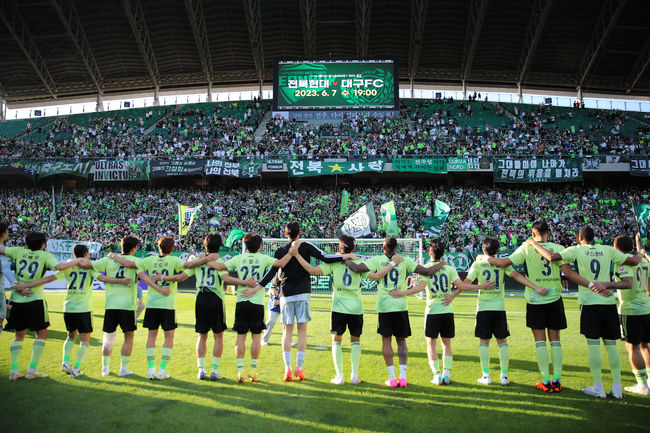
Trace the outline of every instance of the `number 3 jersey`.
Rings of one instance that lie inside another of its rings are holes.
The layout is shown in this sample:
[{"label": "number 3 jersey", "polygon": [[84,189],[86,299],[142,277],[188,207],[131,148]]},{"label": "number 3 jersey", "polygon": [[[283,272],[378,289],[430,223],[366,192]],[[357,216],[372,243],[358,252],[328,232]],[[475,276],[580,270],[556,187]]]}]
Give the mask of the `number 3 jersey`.
[{"label": "number 3 jersey", "polygon": [[487,281],[493,281],[496,285],[495,289],[479,290],[479,294],[477,304],[477,311],[505,311],[505,304],[504,299],[505,295],[504,286],[504,275],[510,275],[514,272],[514,268],[510,266],[503,268],[496,267],[490,264],[485,258],[478,260],[473,263],[469,270],[467,277],[471,282],[478,279],[478,283],[481,284]]},{"label": "number 3 jersey", "polygon": [[[116,278],[128,278],[132,281],[129,285],[105,283],[105,310],[115,309],[135,311],[136,307],[137,289],[137,268],[128,268],[121,265],[109,257],[103,258],[92,262],[93,269],[98,272],[104,272],[107,277]],[[137,267],[139,263],[139,259],[132,255],[119,255],[119,257],[135,262]]]},{"label": "number 3 jersey", "polygon": [[[357,315],[363,314],[363,306],[361,292],[361,277],[367,277],[367,273],[362,274],[351,272],[345,264],[341,262],[328,264],[322,262],[319,266],[323,275],[332,275],[332,312]],[[357,264],[362,263],[360,259],[352,261]]]},{"label": "number 3 jersey", "polygon": [[[621,252],[610,246],[581,244],[567,248],[560,253],[564,263],[576,262],[579,275],[591,282],[593,281],[610,282],[611,280],[610,271],[612,263],[619,265],[623,264],[627,257]],[[595,293],[587,287],[579,286],[578,303],[582,305],[616,305],[616,296],[605,297]]]},{"label": "number 3 jersey", "polygon": [[[445,265],[436,273],[429,277],[420,277],[420,281],[426,282],[427,301],[426,314],[440,314],[453,313],[453,309],[451,305],[443,305],[444,298],[451,292],[451,283],[460,279],[456,269],[449,265]],[[425,267],[431,267],[440,262],[438,261],[431,261]]]},{"label": "number 3 jersey", "polygon": [[[150,276],[155,273],[165,276],[172,276],[183,271],[183,260],[175,256],[167,255],[165,256],[150,256],[141,260],[138,264],[138,272],[145,272]],[[163,281],[156,282],[160,287],[169,288],[170,292],[169,296],[165,296],[156,290],[150,287],[147,292],[147,308],[175,310],[176,306],[177,282]]]},{"label": "number 3 jersey", "polygon": [[57,273],[56,276],[59,281],[66,279],[67,290],[65,299],[63,305],[63,313],[78,313],[91,312],[93,308],[92,296],[93,284],[94,279],[101,274],[91,269],[86,269],[76,266]]},{"label": "number 3 jersey", "polygon": [[[16,271],[15,275],[17,283],[29,283],[41,279],[45,274],[47,270],[54,270],[58,262],[52,253],[41,250],[33,251],[24,247],[7,247],[5,251],[6,256],[15,261],[16,265]],[[25,297],[15,291],[11,290],[11,301],[17,303],[25,303],[44,299],[43,285],[31,287],[32,295]]]},{"label": "number 3 jersey", "polygon": [[[252,279],[259,281],[275,263],[276,259],[261,253],[246,253],[236,256],[225,262],[226,268],[230,271],[236,271],[239,279],[245,280]],[[264,305],[265,290],[261,289],[251,297],[247,298],[243,296],[243,292],[250,287],[247,286],[237,286],[237,302],[249,301],[254,304]]]},{"label": "number 3 jersey", "polygon": [[[383,277],[377,283],[377,288],[378,292],[375,310],[380,313],[392,312],[407,311],[407,297],[396,298],[390,297],[389,291],[396,289],[407,291],[406,282],[407,273],[414,271],[417,265],[411,258],[405,257],[403,261],[393,268]],[[365,263],[370,272],[377,272],[386,266],[390,264],[391,259],[384,255],[373,257],[367,261]]]},{"label": "number 3 jersey", "polygon": [[[550,291],[545,295],[541,295],[529,287],[525,287],[524,297],[527,303],[532,304],[547,304],[557,301],[560,297],[562,292],[561,275],[560,269],[561,261],[557,261],[551,262],[546,259],[537,251],[533,245],[523,244],[512,253],[509,257],[513,265],[525,265],[528,279],[536,285],[547,288]],[[549,242],[539,242],[543,247],[551,252],[558,253],[564,250],[564,246]]]}]

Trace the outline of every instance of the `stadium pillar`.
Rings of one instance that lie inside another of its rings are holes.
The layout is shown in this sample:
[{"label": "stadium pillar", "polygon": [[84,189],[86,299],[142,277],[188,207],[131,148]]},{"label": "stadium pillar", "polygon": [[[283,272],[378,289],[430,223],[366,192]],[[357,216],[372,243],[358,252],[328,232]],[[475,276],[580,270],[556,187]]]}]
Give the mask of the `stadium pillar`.
[{"label": "stadium pillar", "polygon": [[462,84],[463,100],[466,100],[467,98],[467,90],[466,81],[464,80],[462,80]]},{"label": "stadium pillar", "polygon": [[580,86],[577,89],[577,100],[581,103],[583,98],[582,94],[582,90]]},{"label": "stadium pillar", "polygon": [[212,84],[210,81],[208,84],[208,89],[207,94],[208,102],[212,102],[213,101],[212,96]]},{"label": "stadium pillar", "polygon": [[517,85],[517,103],[522,103],[523,99],[522,91],[522,87],[520,82],[518,82]]},{"label": "stadium pillar", "polygon": [[104,111],[102,96],[101,92],[98,92],[97,95],[96,108],[96,112],[100,112]]},{"label": "stadium pillar", "polygon": [[264,80],[260,79],[259,84],[259,99],[262,100],[263,85],[263,81]]},{"label": "stadium pillar", "polygon": [[4,99],[0,97],[0,121],[2,121],[6,119],[6,105]]},{"label": "stadium pillar", "polygon": [[156,86],[154,89],[154,106],[158,106],[160,105],[159,96],[159,88]]},{"label": "stadium pillar", "polygon": [[410,94],[411,98],[414,98],[414,81],[413,77],[410,77]]}]

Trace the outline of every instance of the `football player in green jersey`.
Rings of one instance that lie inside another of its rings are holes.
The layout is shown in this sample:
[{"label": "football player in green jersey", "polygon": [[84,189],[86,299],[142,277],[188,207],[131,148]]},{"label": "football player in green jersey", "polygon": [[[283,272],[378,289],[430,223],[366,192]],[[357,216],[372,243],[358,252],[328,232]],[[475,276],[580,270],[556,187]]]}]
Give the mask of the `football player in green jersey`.
[{"label": "football player in green jersey", "polygon": [[[88,265],[89,251],[87,246],[83,244],[78,244],[73,247],[73,253],[76,258],[87,259],[78,265],[30,283],[20,283],[13,287],[22,289],[29,288],[50,283],[56,280],[66,280],[67,284],[66,297],[63,304],[64,320],[67,332],[67,337],[63,346],[63,358],[61,370],[74,378],[84,375],[80,369],[89,346],[91,334],[93,330],[91,314],[93,308],[92,297],[93,283],[94,279],[107,283],[116,284],[129,284],[130,280],[126,278],[111,278],[93,271]],[[74,366],[70,366],[70,359],[75,340],[78,334],[80,342]]]},{"label": "football player in green jersey", "polygon": [[[430,367],[434,375],[431,383],[438,385],[447,385],[451,384],[450,375],[453,358],[451,346],[451,340],[455,335],[455,327],[453,311],[451,303],[458,295],[461,289],[465,290],[480,289],[484,290],[492,289],[497,285],[492,281],[487,281],[474,287],[463,282],[454,268],[445,264],[442,269],[430,277],[422,277],[417,286],[406,291],[394,290],[389,293],[394,297],[401,297],[421,292],[427,289],[427,301],[425,325],[425,335],[427,343],[427,353]],[[432,239],[429,244],[428,250],[431,260],[427,266],[433,266],[441,262],[445,252],[444,243],[438,239]],[[443,372],[441,376],[439,361],[436,351],[437,337],[440,336],[443,353]],[[460,290],[451,291],[452,284]]]},{"label": "football player in green jersey", "polygon": [[613,381],[611,395],[618,399],[622,398],[620,360],[616,346],[616,340],[620,338],[620,327],[615,298],[609,289],[627,288],[631,285],[630,281],[613,283],[610,279],[610,268],[612,264],[620,265],[624,264],[636,266],[640,261],[641,255],[629,258],[611,246],[594,244],[594,230],[586,224],[580,228],[577,235],[578,245],[567,248],[558,253],[550,251],[533,239],[528,240],[544,258],[550,261],[562,260],[566,263],[576,262],[579,279],[569,274],[567,276],[579,285],[578,302],[581,306],[580,331],[587,338],[590,369],[594,384],[582,390],[586,394],[602,398],[607,398],[602,383],[602,362],[600,350],[600,339],[602,338],[608,355]]},{"label": "football player in green jersey", "polygon": [[[525,287],[526,311],[526,324],[532,331],[535,343],[537,362],[543,381],[536,383],[536,388],[547,393],[561,391],[562,351],[560,340],[560,330],[566,329],[567,325],[563,302],[561,295],[563,289],[560,270],[560,262],[551,262],[546,259],[530,244],[523,244],[507,258],[488,257],[489,264],[503,268],[513,265],[524,265],[527,273],[527,278],[534,283],[548,289],[548,294],[542,295],[531,288]],[[543,246],[553,252],[563,251],[563,246],[549,242],[549,238],[551,233],[548,224],[544,221],[537,221],[532,226],[532,237]],[[553,367],[553,381],[550,377],[549,356],[546,340],[546,332],[550,342]],[[568,265],[562,265],[562,270],[566,273],[572,272]]]},{"label": "football player in green jersey", "polygon": [[[643,255],[640,265],[634,266],[621,265],[616,268],[615,275],[617,281],[631,280],[632,285],[630,290],[618,290],[619,304],[619,311],[625,343],[633,373],[637,382],[635,386],[628,386],[624,389],[633,394],[650,395],[650,390],[648,386],[647,367],[650,363],[650,357],[647,352],[647,345],[650,341],[650,297],[648,293],[650,261]],[[614,247],[628,256],[632,256],[633,243],[632,239],[626,236],[618,236],[614,241]],[[645,343],[645,350],[642,350],[642,343]]]},{"label": "football player in green jersey", "polygon": [[[382,353],[390,378],[384,383],[391,388],[408,386],[406,376],[408,356],[406,340],[411,334],[407,303],[407,298],[395,298],[389,293],[396,289],[407,291],[406,279],[409,272],[431,277],[445,265],[441,263],[430,267],[425,267],[406,257],[398,264],[394,259],[398,245],[397,240],[393,237],[386,237],[383,247],[384,255],[372,257],[364,263],[357,264],[350,260],[345,260],[346,265],[355,273],[370,273],[367,278],[377,278],[377,286],[378,294],[375,308],[378,313],[379,325],[377,331],[382,337]],[[395,337],[398,349],[399,366],[400,370],[399,381],[395,376],[393,356],[392,337]],[[389,271],[385,272],[388,267]]]},{"label": "football player in green jersey", "polygon": [[[23,376],[19,370],[19,361],[24,339],[28,329],[36,333],[36,338],[33,345],[31,360],[25,378],[30,379],[48,377],[48,375],[39,371],[37,367],[44,350],[49,324],[49,317],[42,284],[28,289],[20,289],[12,291],[11,295],[12,307],[4,330],[15,330],[15,337],[10,346],[11,358],[11,365],[10,380],[15,380]],[[29,233],[25,239],[26,247],[0,247],[0,254],[4,255],[16,262],[16,282],[21,283],[28,283],[41,278],[47,270],[55,270],[62,271],[78,264],[82,259],[77,259],[63,263],[59,263],[52,253],[44,251],[47,240],[45,233]]]},{"label": "football player in green jersey", "polygon": [[[3,256],[0,256],[0,334],[2,333],[3,327],[3,323],[7,315],[7,307],[4,282],[6,278],[10,285],[16,284],[16,280],[13,272],[11,268],[9,259]],[[8,224],[4,222],[0,222],[0,247],[3,247],[8,238]]]},{"label": "football player in green jersey", "polygon": [[[495,238],[487,237],[482,240],[482,251],[488,257],[480,256],[471,266],[464,282],[470,283],[477,279],[480,285],[486,281],[494,281],[496,285],[495,289],[485,290],[480,290],[477,302],[475,336],[480,339],[479,352],[482,371],[482,377],[478,379],[479,383],[490,385],[489,365],[490,359],[489,344],[493,335],[496,339],[499,347],[499,356],[501,373],[500,382],[502,386],[509,385],[508,375],[509,353],[507,338],[510,334],[508,329],[504,298],[505,292],[504,274],[508,275],[523,285],[531,288],[544,297],[549,292],[546,288],[538,286],[517,272],[510,266],[503,269],[491,265],[488,259],[496,254],[499,249],[499,243]],[[469,288],[474,289],[475,285]]]},{"label": "football player in green jersey", "polygon": [[[224,259],[220,259],[218,253],[222,245],[222,239],[219,234],[211,233],[206,236],[203,242],[207,254],[201,254],[198,258],[186,261],[182,272],[174,275],[161,275],[160,280],[164,282],[183,281],[192,275],[196,275],[196,281],[197,295],[195,305],[195,331],[199,334],[197,339],[196,350],[198,369],[197,377],[201,380],[216,380],[224,378],[218,370],[223,350],[223,335],[227,327],[225,322],[224,283],[253,287],[257,284],[252,280],[244,281],[237,278],[230,277],[227,272],[218,272],[207,263],[215,260],[222,263]],[[211,329],[214,337],[212,368],[209,378],[205,371],[208,333]]]}]

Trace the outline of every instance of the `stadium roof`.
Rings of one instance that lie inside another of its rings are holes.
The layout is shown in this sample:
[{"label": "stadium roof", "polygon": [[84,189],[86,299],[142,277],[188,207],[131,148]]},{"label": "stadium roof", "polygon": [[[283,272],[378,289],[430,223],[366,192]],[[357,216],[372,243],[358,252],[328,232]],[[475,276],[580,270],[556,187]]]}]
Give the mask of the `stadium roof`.
[{"label": "stadium roof", "polygon": [[259,83],[260,78],[270,84],[275,59],[286,57],[323,58],[350,57],[394,57],[399,61],[400,80],[443,84],[504,87],[554,90],[617,94],[650,95],[650,2],[646,0],[430,0],[302,0],[298,1],[282,0],[0,0],[0,94],[7,102],[92,94],[203,85]]}]

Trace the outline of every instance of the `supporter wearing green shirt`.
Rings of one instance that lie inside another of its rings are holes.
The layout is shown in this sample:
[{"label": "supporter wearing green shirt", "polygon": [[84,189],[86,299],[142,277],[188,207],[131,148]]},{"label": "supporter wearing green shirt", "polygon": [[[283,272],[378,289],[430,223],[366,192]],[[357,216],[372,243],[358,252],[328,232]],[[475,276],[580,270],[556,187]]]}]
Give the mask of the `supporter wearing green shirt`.
[{"label": "supporter wearing green shirt", "polygon": [[[10,346],[11,364],[10,380],[15,380],[23,376],[19,370],[19,362],[24,339],[28,329],[36,333],[36,338],[33,345],[31,360],[24,378],[31,379],[48,377],[48,375],[39,371],[37,367],[44,350],[49,324],[49,317],[42,284],[29,288],[13,290],[11,294],[12,307],[4,330],[15,330],[15,337]],[[17,283],[29,283],[42,278],[47,270],[55,270],[62,271],[78,264],[80,259],[75,260],[60,264],[51,253],[44,251],[47,241],[46,234],[34,232],[28,234],[25,239],[26,247],[0,247],[0,254],[4,255],[15,262],[16,267],[15,275]]]},{"label": "supporter wearing green shirt", "polygon": [[[441,261],[445,253],[445,244],[439,239],[434,239],[430,242],[428,250],[431,260],[427,267],[443,264],[441,270],[429,277],[422,277],[417,286],[406,291],[393,290],[390,296],[401,297],[417,293],[426,290],[427,296],[427,301],[425,325],[425,336],[427,343],[427,355],[434,377],[430,382],[436,385],[447,385],[451,383],[450,374],[453,358],[451,346],[451,340],[455,335],[455,325],[453,311],[451,303],[460,292],[460,290],[472,290],[472,287],[461,280],[456,269]],[[437,337],[440,336],[443,350],[443,373],[440,375],[439,361],[436,350]],[[480,285],[476,285],[477,289],[491,289],[495,287],[495,282],[487,281]],[[460,289],[452,292],[452,284]]]},{"label": "supporter wearing green shirt", "polygon": [[[638,266],[619,265],[615,270],[616,281],[626,281],[631,282],[631,288],[627,290],[623,289],[618,289],[619,305],[619,311],[625,343],[633,373],[637,382],[635,386],[626,386],[625,390],[631,393],[645,395],[650,395],[646,365],[642,351],[646,352],[646,359],[650,359],[648,348],[650,341],[650,297],[648,292],[650,263],[647,257],[643,256]],[[632,239],[626,236],[620,236],[614,239],[614,247],[629,257],[632,256],[633,244]],[[637,247],[640,251],[640,236],[637,236]]]},{"label": "supporter wearing green shirt", "polygon": [[[351,260],[345,260],[346,266],[355,273],[368,273],[369,278],[377,281],[377,300],[375,308],[378,313],[378,327],[377,331],[382,337],[382,352],[390,378],[384,383],[390,387],[407,387],[407,382],[406,374],[408,357],[406,338],[411,335],[411,331],[406,298],[392,296],[390,292],[396,290],[404,291],[408,289],[406,279],[408,273],[415,273],[425,276],[431,276],[442,268],[442,263],[429,267],[425,267],[406,257],[401,260],[396,254],[398,245],[396,237],[386,237],[383,247],[384,255],[372,257],[364,263],[355,263]],[[400,373],[399,380],[395,376],[392,341],[393,335],[397,343]]]},{"label": "supporter wearing green shirt", "polygon": [[532,288],[541,294],[546,294],[547,290],[532,283],[525,277],[517,272],[510,266],[503,269],[494,266],[488,261],[490,257],[494,257],[499,250],[500,244],[495,238],[487,237],[482,240],[482,251],[487,256],[479,256],[471,266],[464,282],[470,283],[477,279],[480,285],[487,281],[493,281],[496,285],[494,289],[480,290],[477,305],[475,336],[480,339],[479,353],[482,372],[482,377],[478,379],[479,383],[490,385],[489,365],[490,361],[489,344],[493,335],[496,339],[499,347],[499,356],[501,373],[500,378],[501,386],[509,385],[508,373],[509,355],[507,338],[510,334],[508,328],[505,307],[505,285],[504,278],[506,274],[525,286]]},{"label": "supporter wearing green shirt", "polygon": [[578,275],[566,275],[579,285],[578,302],[581,306],[580,331],[587,338],[590,369],[594,384],[582,390],[586,394],[602,398],[607,398],[602,383],[602,363],[600,349],[600,339],[602,338],[608,355],[613,381],[611,395],[618,399],[622,398],[620,360],[615,342],[620,338],[620,326],[615,298],[609,288],[615,289],[629,287],[629,282],[611,282],[610,271],[612,264],[617,266],[624,264],[636,266],[640,261],[641,256],[629,257],[612,247],[594,243],[594,230],[587,224],[579,229],[577,236],[578,245],[567,248],[558,253],[551,252],[534,240],[528,240],[548,261],[562,260],[566,263],[575,262],[578,270]]},{"label": "supporter wearing green shirt", "polygon": [[[525,267],[528,279],[537,285],[544,287],[548,293],[540,293],[528,287],[525,288],[524,296],[527,302],[526,309],[526,324],[532,331],[535,342],[537,361],[542,380],[536,384],[536,388],[546,393],[561,392],[562,350],[560,340],[560,330],[566,329],[567,325],[563,302],[561,295],[563,289],[561,278],[560,261],[553,262],[546,259],[531,244],[523,244],[507,258],[488,257],[489,263],[502,268],[514,265],[521,265]],[[560,252],[565,248],[560,245],[549,242],[550,229],[546,221],[537,221],[532,226],[532,238],[551,252]],[[546,340],[546,332],[550,342],[554,373],[552,383],[550,378],[549,355]],[[562,270],[566,274],[571,272],[569,265],[562,265]]]}]

